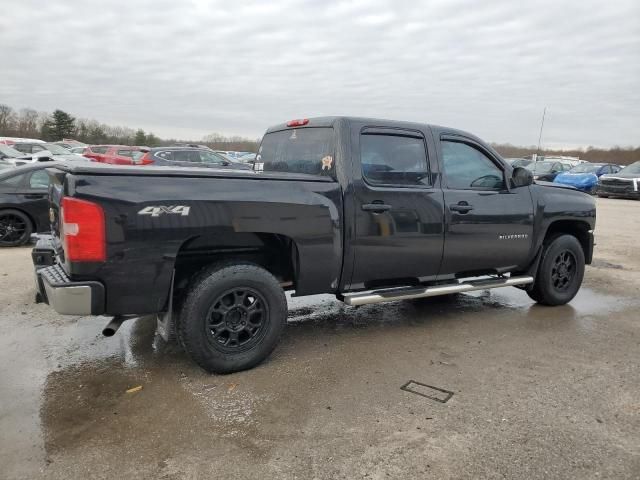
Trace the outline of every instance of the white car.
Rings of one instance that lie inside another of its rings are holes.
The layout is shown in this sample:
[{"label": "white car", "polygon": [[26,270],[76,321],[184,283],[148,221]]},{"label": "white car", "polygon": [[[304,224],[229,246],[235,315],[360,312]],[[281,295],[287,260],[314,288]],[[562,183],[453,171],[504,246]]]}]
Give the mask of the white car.
[{"label": "white car", "polygon": [[90,161],[85,157],[73,154],[68,150],[54,143],[36,142],[17,142],[11,147],[21,152],[22,157],[9,160],[7,160],[16,165],[21,165],[41,161],[55,160],[56,161]]}]

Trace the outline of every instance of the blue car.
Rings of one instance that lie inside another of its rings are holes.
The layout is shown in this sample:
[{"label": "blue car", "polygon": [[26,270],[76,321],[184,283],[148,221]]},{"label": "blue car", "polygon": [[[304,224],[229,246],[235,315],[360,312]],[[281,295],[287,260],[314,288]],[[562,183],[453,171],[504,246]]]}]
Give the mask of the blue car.
[{"label": "blue car", "polygon": [[574,167],[567,172],[559,174],[555,177],[554,182],[572,186],[582,191],[593,194],[596,189],[599,177],[604,174],[616,173],[622,168],[618,165],[605,163],[583,163]]}]

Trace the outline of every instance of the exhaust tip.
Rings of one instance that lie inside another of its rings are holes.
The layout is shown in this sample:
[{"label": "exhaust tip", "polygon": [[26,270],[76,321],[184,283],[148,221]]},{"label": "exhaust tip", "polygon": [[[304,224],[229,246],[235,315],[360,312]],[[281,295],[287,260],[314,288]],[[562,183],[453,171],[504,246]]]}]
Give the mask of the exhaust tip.
[{"label": "exhaust tip", "polygon": [[107,337],[111,337],[115,335],[116,331],[116,329],[108,327],[106,328],[104,328],[102,332],[103,336]]}]

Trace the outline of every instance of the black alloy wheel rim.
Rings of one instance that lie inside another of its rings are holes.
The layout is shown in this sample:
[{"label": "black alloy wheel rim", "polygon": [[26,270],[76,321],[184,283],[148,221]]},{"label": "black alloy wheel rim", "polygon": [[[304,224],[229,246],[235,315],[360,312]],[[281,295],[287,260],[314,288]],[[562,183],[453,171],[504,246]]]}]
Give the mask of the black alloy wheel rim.
[{"label": "black alloy wheel rim", "polygon": [[215,299],[208,312],[205,325],[207,337],[211,346],[220,351],[227,353],[236,353],[248,350],[261,341],[267,330],[269,319],[268,306],[263,296],[255,290],[247,287],[236,287],[225,292]]},{"label": "black alloy wheel rim", "polygon": [[27,228],[26,221],[18,215],[9,213],[7,214],[0,214],[0,244],[12,245],[20,241],[23,237]]},{"label": "black alloy wheel rim", "polygon": [[559,291],[566,291],[571,285],[576,273],[577,262],[573,253],[567,250],[564,250],[557,255],[552,266],[551,277],[552,283],[555,289]]}]

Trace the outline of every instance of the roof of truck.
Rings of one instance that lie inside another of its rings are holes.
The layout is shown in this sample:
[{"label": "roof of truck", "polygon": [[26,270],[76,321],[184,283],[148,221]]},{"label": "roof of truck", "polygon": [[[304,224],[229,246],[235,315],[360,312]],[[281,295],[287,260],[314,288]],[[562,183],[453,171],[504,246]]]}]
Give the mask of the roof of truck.
[{"label": "roof of truck", "polygon": [[[325,116],[321,117],[313,117],[293,120],[272,126],[267,129],[266,133],[292,128],[321,127],[333,127],[337,122],[342,121],[365,123],[371,126],[393,127],[411,129],[428,128],[434,131],[465,135],[476,140],[483,141],[474,135],[468,132],[453,128],[420,122],[365,117],[349,116]],[[290,122],[303,122],[307,122],[303,125],[289,125]]]}]

